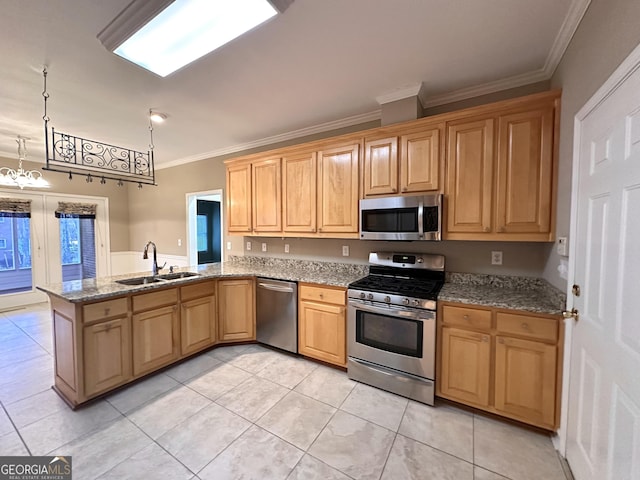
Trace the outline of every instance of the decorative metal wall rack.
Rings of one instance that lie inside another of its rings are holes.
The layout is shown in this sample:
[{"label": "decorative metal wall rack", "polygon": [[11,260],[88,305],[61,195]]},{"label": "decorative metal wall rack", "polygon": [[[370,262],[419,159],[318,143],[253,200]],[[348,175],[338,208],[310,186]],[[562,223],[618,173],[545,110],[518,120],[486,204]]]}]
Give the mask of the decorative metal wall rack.
[{"label": "decorative metal wall rack", "polygon": [[49,134],[48,124],[50,120],[47,114],[47,100],[49,96],[46,89],[47,68],[43,70],[44,80],[44,90],[42,94],[44,99],[44,117],[46,163],[45,170],[68,174],[70,181],[76,175],[86,176],[86,181],[91,182],[98,178],[101,184],[105,184],[107,179],[117,181],[120,186],[125,182],[137,183],[140,189],[144,185],[156,185],[155,178],[153,147],[153,127],[151,121],[149,125],[150,137],[149,151],[145,152],[137,151],[55,131],[52,126]]}]

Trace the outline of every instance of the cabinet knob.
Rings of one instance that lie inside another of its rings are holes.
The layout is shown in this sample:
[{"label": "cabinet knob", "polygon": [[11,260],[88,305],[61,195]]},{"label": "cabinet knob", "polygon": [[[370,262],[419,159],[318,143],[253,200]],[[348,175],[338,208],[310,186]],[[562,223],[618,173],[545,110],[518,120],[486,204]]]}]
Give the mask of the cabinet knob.
[{"label": "cabinet knob", "polygon": [[469,321],[470,319],[469,315],[464,315],[463,318],[464,320]]},{"label": "cabinet knob", "polygon": [[396,193],[397,192],[397,188],[393,188],[391,189],[392,193]]},{"label": "cabinet knob", "polygon": [[104,311],[104,316],[109,316],[110,310],[110,308],[105,308]]},{"label": "cabinet knob", "polygon": [[488,232],[486,233],[490,232],[490,227],[485,227],[484,230],[484,232]]},{"label": "cabinet knob", "polygon": [[486,343],[489,342],[489,337],[487,336],[483,336],[482,339],[482,341]]},{"label": "cabinet knob", "polygon": [[521,326],[524,330],[528,330],[529,329],[529,325],[525,322],[521,324]]},{"label": "cabinet knob", "polygon": [[407,192],[408,190],[408,188],[407,187],[403,187],[402,190],[402,192]]},{"label": "cabinet knob", "polygon": [[504,340],[503,338],[499,338],[498,341],[500,344],[504,344]]},{"label": "cabinet knob", "polygon": [[505,228],[503,227],[499,227],[498,230],[498,232],[503,233],[505,230]]}]

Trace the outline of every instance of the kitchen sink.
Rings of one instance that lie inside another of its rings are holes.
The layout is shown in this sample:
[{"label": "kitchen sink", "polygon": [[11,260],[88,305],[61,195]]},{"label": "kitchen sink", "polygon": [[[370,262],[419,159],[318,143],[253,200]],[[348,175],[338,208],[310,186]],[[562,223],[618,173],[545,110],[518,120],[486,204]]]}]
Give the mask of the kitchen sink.
[{"label": "kitchen sink", "polygon": [[162,280],[156,277],[150,276],[146,276],[144,277],[137,277],[128,279],[116,280],[116,283],[120,283],[120,284],[133,286],[140,285],[162,282]]},{"label": "kitchen sink", "polygon": [[159,275],[156,277],[165,280],[173,280],[186,278],[190,277],[199,276],[199,274],[198,273],[190,272],[178,272],[174,273],[171,273]]}]

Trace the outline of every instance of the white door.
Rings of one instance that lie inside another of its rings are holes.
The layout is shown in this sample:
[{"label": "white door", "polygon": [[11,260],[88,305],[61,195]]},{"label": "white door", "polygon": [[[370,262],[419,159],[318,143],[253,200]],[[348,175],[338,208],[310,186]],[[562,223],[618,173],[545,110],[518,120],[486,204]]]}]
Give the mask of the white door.
[{"label": "white door", "polygon": [[579,322],[573,326],[569,388],[567,441],[566,455],[576,480],[640,480],[640,47],[638,47],[579,113],[576,117],[572,217],[572,283],[580,286],[581,294],[568,299],[579,312]]}]

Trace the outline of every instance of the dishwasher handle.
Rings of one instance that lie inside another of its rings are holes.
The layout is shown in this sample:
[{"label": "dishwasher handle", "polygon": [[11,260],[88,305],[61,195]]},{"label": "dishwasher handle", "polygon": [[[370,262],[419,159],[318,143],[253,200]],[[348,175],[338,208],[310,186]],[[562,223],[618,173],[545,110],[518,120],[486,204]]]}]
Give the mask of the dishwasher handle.
[{"label": "dishwasher handle", "polygon": [[293,293],[294,291],[295,290],[291,287],[286,287],[265,283],[258,283],[258,288],[263,288],[263,289],[275,291],[285,293]]}]

